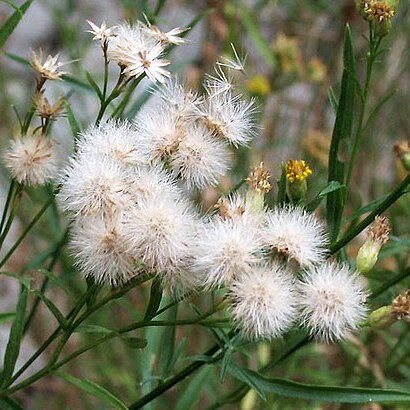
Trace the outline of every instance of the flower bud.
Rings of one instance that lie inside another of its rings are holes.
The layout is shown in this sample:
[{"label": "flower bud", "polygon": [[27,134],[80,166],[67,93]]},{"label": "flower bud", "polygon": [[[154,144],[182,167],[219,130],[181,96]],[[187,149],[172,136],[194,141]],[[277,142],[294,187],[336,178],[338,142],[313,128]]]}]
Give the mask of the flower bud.
[{"label": "flower bud", "polygon": [[384,217],[377,216],[374,222],[368,231],[368,235],[366,240],[359,250],[356,259],[356,264],[358,271],[365,274],[373,268],[377,261],[379,253],[383,245],[388,241],[390,230],[388,219]]},{"label": "flower bud", "polygon": [[374,25],[375,33],[378,37],[383,37],[388,34],[391,28],[391,19],[395,14],[395,10],[398,4],[398,0],[367,0],[369,1],[358,0],[356,3],[357,8],[364,18],[366,20]]},{"label": "flower bud", "polygon": [[286,168],[286,189],[288,197],[294,202],[298,202],[305,198],[307,190],[307,179],[313,172],[305,160],[288,160]]},{"label": "flower bud", "polygon": [[410,171],[410,140],[402,140],[400,141],[394,145],[394,151],[396,155],[396,156],[401,162],[404,168],[408,171]]},{"label": "flower bud", "polygon": [[392,302],[391,308],[392,310],[392,314],[396,320],[405,320],[406,322],[410,322],[410,291],[408,290],[407,290],[395,298]]},{"label": "flower bud", "polygon": [[389,304],[389,306],[383,306],[377,309],[370,313],[365,323],[364,324],[370,327],[375,328],[383,328],[389,326],[395,322],[394,318],[392,315],[392,308]]},{"label": "flower bud", "polygon": [[247,203],[249,203],[250,208],[255,211],[259,211],[263,209],[264,205],[264,195],[270,191],[272,187],[269,181],[270,177],[269,172],[264,166],[262,161],[259,166],[252,167],[249,175],[246,181],[249,186],[246,196]]}]

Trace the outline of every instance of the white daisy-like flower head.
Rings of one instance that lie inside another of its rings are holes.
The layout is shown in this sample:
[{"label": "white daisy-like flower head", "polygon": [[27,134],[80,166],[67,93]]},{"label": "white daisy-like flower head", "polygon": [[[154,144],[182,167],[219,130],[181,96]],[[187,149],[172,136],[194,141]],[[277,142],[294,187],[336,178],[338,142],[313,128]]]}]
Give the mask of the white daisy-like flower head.
[{"label": "white daisy-like flower head", "polygon": [[194,258],[193,267],[197,274],[203,278],[202,283],[207,287],[226,285],[230,285],[238,276],[251,271],[261,260],[261,255],[262,245],[259,236],[258,228],[253,225],[246,219],[230,219],[224,220],[218,217],[212,219],[207,223],[203,227],[199,232],[194,251]]},{"label": "white daisy-like flower head", "polygon": [[55,147],[55,143],[49,138],[43,136],[25,135],[27,136],[17,138],[10,141],[8,149],[4,152],[3,157],[5,167],[10,171],[11,175],[17,182],[31,186],[36,185],[42,185],[56,177],[58,166],[58,156]]},{"label": "white daisy-like flower head", "polygon": [[216,185],[221,177],[226,174],[230,164],[230,153],[225,144],[213,138],[209,130],[202,123],[194,124],[186,127],[185,136],[178,145],[178,149],[171,156],[171,160],[172,168],[175,174],[185,180],[189,188],[193,186],[200,188],[212,185]]},{"label": "white daisy-like flower head", "polygon": [[302,317],[302,323],[310,329],[312,335],[321,341],[330,342],[344,338],[347,332],[357,329],[360,323],[365,319],[367,310],[365,304],[367,293],[364,289],[363,282],[357,272],[351,270],[346,264],[326,263],[309,269],[304,275],[298,285],[299,292],[298,303]]},{"label": "white daisy-like flower head", "polygon": [[45,80],[56,80],[60,79],[62,75],[67,74],[66,72],[60,70],[60,68],[69,63],[63,63],[58,61],[59,57],[59,53],[54,56],[48,55],[44,62],[43,59],[43,54],[40,49],[39,55],[33,51],[31,52],[30,63],[34,70]]},{"label": "white daisy-like flower head", "polygon": [[297,313],[296,302],[296,295],[293,276],[278,265],[273,265],[253,267],[253,270],[241,276],[233,282],[229,293],[232,300],[231,314],[237,326],[245,337],[252,340],[277,338],[290,328],[295,319]]},{"label": "white daisy-like flower head", "polygon": [[299,207],[288,206],[283,208],[277,208],[267,214],[267,220],[266,225],[262,231],[262,236],[265,244],[270,248],[275,250],[279,253],[295,260],[302,266],[310,266],[322,262],[326,255],[328,242],[325,229],[321,222],[312,214]]},{"label": "white daisy-like flower head", "polygon": [[206,104],[199,108],[199,116],[210,130],[214,136],[226,141],[236,146],[247,145],[257,134],[257,127],[255,119],[256,109],[254,100],[246,101],[242,100],[240,95],[235,96],[231,93],[226,92],[217,94],[209,98]]},{"label": "white daisy-like flower head", "polygon": [[110,37],[115,37],[116,35],[117,26],[107,27],[107,26],[106,22],[103,22],[100,27],[99,27],[91,21],[90,20],[86,20],[89,25],[90,25],[91,29],[85,31],[94,35],[93,40],[97,40],[102,42],[103,43],[107,41]]},{"label": "white daisy-like flower head", "polygon": [[75,220],[71,230],[70,248],[75,260],[75,265],[87,276],[93,278],[96,283],[105,283],[114,286],[120,286],[132,278],[137,274],[136,262],[132,254],[129,254],[123,232],[123,223],[120,217],[106,221],[100,218],[86,217],[80,217]]},{"label": "white daisy-like flower head", "polygon": [[217,62],[217,65],[239,71],[244,72],[245,65],[247,57],[246,55],[242,57],[239,56],[237,52],[233,43],[230,43],[234,55],[233,59],[225,57],[222,57],[222,61],[221,62]]},{"label": "white daisy-like flower head", "polygon": [[58,195],[58,198],[64,210],[69,212],[75,216],[86,216],[99,215],[107,217],[113,216],[126,207],[130,205],[130,176],[121,164],[106,157],[98,155],[80,155],[76,158],[72,158],[63,172],[61,180],[61,189]]},{"label": "white daisy-like flower head", "polygon": [[205,76],[205,80],[204,87],[210,99],[211,98],[217,96],[224,93],[231,93],[233,90],[233,79],[226,75],[220,66],[215,66],[215,76],[207,74]]},{"label": "white daisy-like flower head", "polygon": [[195,213],[185,202],[176,200],[166,195],[152,199],[148,198],[139,202],[137,207],[127,214],[126,226],[125,230],[130,251],[136,258],[141,260],[146,264],[164,274],[168,272],[175,272],[184,267],[187,259],[190,255],[190,248],[193,242],[193,236],[195,232],[197,224]]},{"label": "white daisy-like flower head", "polygon": [[127,25],[119,25],[117,32],[117,36],[109,43],[109,55],[111,59],[119,64],[123,69],[123,73],[129,76],[137,78],[144,74],[153,82],[164,82],[166,78],[170,78],[170,73],[162,67],[170,65],[170,61],[161,58],[164,51],[164,46],[148,34],[143,24],[138,23],[133,26]]},{"label": "white daisy-like flower head", "polygon": [[131,124],[126,121],[118,122],[112,120],[98,126],[92,126],[87,130],[81,134],[78,143],[78,152],[86,156],[96,154],[107,157],[124,165],[128,165],[137,166],[147,164],[148,160],[148,153],[144,151],[143,144],[141,144],[141,139]]}]

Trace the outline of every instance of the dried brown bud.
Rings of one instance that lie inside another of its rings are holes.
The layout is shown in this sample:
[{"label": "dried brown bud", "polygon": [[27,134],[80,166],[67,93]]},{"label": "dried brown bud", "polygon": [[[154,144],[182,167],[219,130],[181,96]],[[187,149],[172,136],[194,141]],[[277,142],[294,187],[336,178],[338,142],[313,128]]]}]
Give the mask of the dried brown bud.
[{"label": "dried brown bud", "polygon": [[374,223],[370,227],[368,231],[368,236],[373,242],[377,242],[381,245],[383,245],[388,241],[390,232],[390,225],[387,217],[376,216]]},{"label": "dried brown bud", "polygon": [[57,100],[54,105],[50,104],[47,98],[43,94],[42,92],[37,92],[33,98],[33,100],[36,110],[41,118],[48,119],[57,117],[64,110],[64,106],[65,100],[63,96],[60,96]]},{"label": "dried brown bud", "polygon": [[235,208],[231,206],[226,198],[220,198],[216,204],[215,203],[214,208],[218,210],[221,217],[226,220],[227,219],[232,219],[237,216],[241,216],[245,211],[245,207],[240,205]]},{"label": "dried brown bud", "polygon": [[392,302],[392,313],[397,320],[402,320],[409,321],[410,323],[410,291],[408,290],[407,290],[395,298]]},{"label": "dried brown bud", "polygon": [[263,166],[263,161],[258,166],[252,167],[249,176],[246,180],[250,188],[258,192],[267,193],[271,190],[272,187],[269,181],[270,177],[269,171]]}]

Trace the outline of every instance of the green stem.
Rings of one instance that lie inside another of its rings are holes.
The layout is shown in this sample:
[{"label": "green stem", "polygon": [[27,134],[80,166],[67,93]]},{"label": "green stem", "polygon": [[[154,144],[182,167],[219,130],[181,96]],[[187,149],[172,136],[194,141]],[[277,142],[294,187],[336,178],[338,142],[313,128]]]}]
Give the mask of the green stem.
[{"label": "green stem", "polygon": [[0,249],[1,249],[13,222],[18,210],[20,204],[23,191],[23,185],[19,184],[14,192],[13,198],[12,201],[12,207],[8,218],[3,231],[1,232],[0,241]]},{"label": "green stem", "polygon": [[[68,229],[66,229],[63,235],[61,240],[57,243],[56,247],[52,255],[52,258],[47,268],[48,271],[52,271],[54,267],[58,260],[60,252],[67,240],[68,233]],[[40,297],[37,295],[34,301],[30,312],[27,317],[25,324],[23,333],[26,333],[34,317],[40,302]],[[45,277],[41,285],[40,290],[41,293],[44,293],[48,285],[49,281],[49,277]]]},{"label": "green stem", "polygon": [[330,246],[330,252],[332,255],[348,243],[373,222],[375,217],[381,214],[397,201],[405,192],[408,187],[410,183],[410,174],[408,174],[406,178],[398,185],[384,201],[356,226],[350,230],[347,234],[337,241]]},{"label": "green stem", "polygon": [[4,207],[2,217],[0,224],[0,234],[3,230],[4,226],[8,212],[8,209],[14,193],[14,190],[16,186],[16,181],[13,179],[10,184],[6,201]]},{"label": "green stem", "polygon": [[350,158],[349,163],[346,181],[346,189],[348,189],[352,176],[356,158],[359,146],[362,138],[364,134],[365,126],[363,126],[367,105],[371,79],[373,70],[373,67],[377,57],[377,53],[381,42],[381,37],[377,37],[374,35],[372,27],[370,25],[370,30],[369,51],[367,61],[366,75],[365,84],[362,97],[361,105],[361,109],[359,115],[357,130],[353,142],[353,146]]},{"label": "green stem", "polygon": [[4,257],[0,262],[0,267],[1,269],[4,265],[13,254],[18,247],[30,231],[39,220],[44,213],[50,205],[54,200],[54,196],[46,202],[40,210],[35,216],[17,240]]},{"label": "green stem", "polygon": [[120,117],[122,116],[124,110],[130,99],[132,94],[144,76],[142,74],[141,76],[134,80],[128,88],[122,100],[116,108],[111,116],[111,118]]}]

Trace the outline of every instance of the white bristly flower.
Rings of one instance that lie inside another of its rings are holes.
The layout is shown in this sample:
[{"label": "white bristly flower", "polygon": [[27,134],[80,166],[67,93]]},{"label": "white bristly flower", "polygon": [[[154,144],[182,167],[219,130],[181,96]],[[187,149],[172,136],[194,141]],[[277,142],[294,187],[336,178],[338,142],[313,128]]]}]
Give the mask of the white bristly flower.
[{"label": "white bristly flower", "polygon": [[325,229],[321,222],[313,215],[298,207],[290,207],[277,208],[267,214],[267,222],[262,232],[262,236],[265,244],[270,248],[275,250],[280,254],[287,256],[295,260],[302,266],[310,266],[322,262],[326,255],[328,241],[326,236]]},{"label": "white bristly flower", "polygon": [[359,275],[345,264],[325,263],[307,271],[298,285],[299,293],[298,303],[302,314],[302,323],[310,329],[312,335],[324,342],[329,342],[343,338],[347,332],[357,329],[360,323],[366,316],[366,308],[365,304],[367,293],[363,288],[363,283]]},{"label": "white bristly flower", "polygon": [[137,207],[127,214],[126,226],[125,230],[130,251],[139,259],[151,267],[158,270],[160,274],[174,273],[185,266],[186,261],[189,256],[197,223],[194,213],[190,207],[184,202],[180,201],[176,201],[167,195],[149,199],[143,200],[139,202]]},{"label": "white bristly flower", "polygon": [[20,137],[10,141],[9,146],[3,155],[4,165],[10,172],[13,178],[18,182],[22,184],[33,185],[40,185],[44,184],[56,176],[58,164],[57,154],[54,145],[53,141],[46,137],[40,136],[26,135],[28,136]]},{"label": "white bristly flower", "polygon": [[54,56],[48,55],[45,61],[43,61],[43,55],[41,49],[38,55],[33,51],[31,52],[30,63],[34,70],[44,79],[52,80],[56,80],[60,79],[62,75],[67,74],[66,72],[60,70],[60,68],[69,63],[62,63],[58,61],[59,57],[59,53]]},{"label": "white bristly flower", "polygon": [[111,216],[117,213],[130,203],[130,198],[129,193],[131,184],[129,175],[119,163],[103,156],[97,155],[85,155],[71,160],[66,168],[63,172],[61,183],[61,189],[58,196],[64,210],[68,211],[76,216],[82,215],[87,216],[99,214],[105,216]]},{"label": "white bristly flower", "polygon": [[72,227],[70,245],[71,251],[75,259],[75,264],[85,275],[93,278],[96,283],[105,283],[115,286],[122,285],[136,275],[136,262],[132,254],[129,254],[123,232],[123,225],[120,218],[116,218],[107,222],[100,218],[80,217],[75,222]]},{"label": "white bristly flower", "polygon": [[141,112],[134,121],[135,126],[141,140],[144,145],[144,151],[146,151],[151,161],[157,162],[162,160],[177,151],[180,143],[183,139],[185,134],[185,122],[175,117],[167,110],[162,110],[157,107],[152,107]]},{"label": "white bristly flower", "polygon": [[248,219],[228,219],[224,220],[218,217],[211,220],[203,226],[198,235],[195,246],[193,268],[203,279],[204,285],[208,287],[231,284],[234,279],[247,272],[251,272],[255,265],[261,261],[261,250],[262,248],[257,227],[250,224]]},{"label": "white bristly flower", "polygon": [[159,88],[157,92],[161,98],[163,104],[174,118],[184,118],[193,114],[197,108],[204,100],[195,92],[182,84],[176,79],[171,79],[166,81],[163,86]]},{"label": "white bristly flower", "polygon": [[103,43],[107,41],[110,37],[114,37],[116,36],[116,32],[117,26],[107,27],[106,22],[103,22],[100,27],[99,27],[91,21],[90,20],[86,20],[88,24],[89,24],[91,28],[90,30],[85,31],[94,35],[93,40],[98,40],[102,42]]},{"label": "white bristly flower", "polygon": [[216,185],[221,177],[226,174],[230,164],[230,153],[225,144],[213,138],[209,130],[202,124],[193,124],[186,128],[186,132],[184,137],[179,144],[176,152],[171,155],[171,162],[174,173],[186,181],[189,188],[193,186],[200,188],[212,185]]},{"label": "white bristly flower", "polygon": [[181,194],[181,190],[176,185],[172,177],[159,166],[151,166],[149,167],[140,167],[135,169],[135,173],[132,180],[132,184],[130,188],[131,195],[135,203],[146,200],[150,200],[155,201],[156,198],[166,196],[176,200],[180,198]]},{"label": "white bristly flower", "polygon": [[148,160],[148,154],[143,151],[140,137],[133,127],[127,122],[109,121],[102,125],[91,127],[81,134],[78,143],[78,152],[82,155],[91,155],[96,154],[108,157],[122,164],[135,166],[140,165],[147,164]]},{"label": "white bristly flower", "polygon": [[152,36],[160,42],[164,44],[168,44],[181,45],[185,44],[189,41],[179,36],[179,35],[185,32],[191,28],[182,28],[178,27],[174,28],[167,32],[161,31],[157,26],[149,24],[146,28],[150,35]]},{"label": "white bristly flower", "polygon": [[232,300],[232,306],[231,310],[232,316],[237,326],[245,337],[252,340],[259,339],[272,339],[281,336],[285,331],[289,329],[294,321],[297,312],[296,305],[296,299],[294,289],[294,282],[292,276],[278,265],[260,266],[253,268],[253,270],[241,276],[233,282],[230,292],[230,296]]},{"label": "white bristly flower", "polygon": [[205,80],[204,87],[209,97],[211,98],[223,93],[232,92],[233,88],[233,84],[232,79],[225,74],[221,67],[217,66],[215,68],[215,76],[207,74],[205,76]]},{"label": "white bristly flower", "polygon": [[171,63],[169,60],[160,59],[164,50],[164,46],[153,37],[147,33],[146,26],[140,23],[138,23],[133,26],[125,25],[119,25],[117,32],[117,36],[110,41],[109,46],[109,55],[111,59],[119,64],[123,69],[123,73],[129,76],[137,78],[144,74],[152,81],[163,83],[165,79],[170,77],[170,73],[163,68]]},{"label": "white bristly flower", "polygon": [[226,57],[222,57],[223,62],[217,62],[217,65],[229,68],[235,70],[244,72],[244,69],[246,61],[246,54],[243,58],[239,57],[239,56],[235,48],[233,43],[230,43],[231,47],[234,54],[234,59],[231,59]]},{"label": "white bristly flower", "polygon": [[236,146],[247,145],[256,135],[257,126],[255,120],[256,110],[254,100],[246,101],[242,100],[240,96],[235,96],[228,92],[213,95],[202,107],[200,107],[198,115],[214,135],[219,138]]}]

